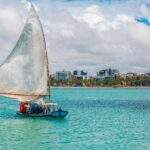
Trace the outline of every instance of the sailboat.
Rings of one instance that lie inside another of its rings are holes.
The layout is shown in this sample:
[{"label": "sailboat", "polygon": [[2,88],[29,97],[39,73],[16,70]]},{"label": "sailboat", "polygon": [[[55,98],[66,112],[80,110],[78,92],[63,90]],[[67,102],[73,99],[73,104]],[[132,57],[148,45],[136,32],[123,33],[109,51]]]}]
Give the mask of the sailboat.
[{"label": "sailboat", "polygon": [[[59,110],[56,103],[51,100],[50,88],[48,55],[47,52],[45,38],[43,30],[42,25],[39,18],[33,5],[31,3],[31,7],[25,24],[22,32],[14,48],[10,54],[6,59],[0,66],[0,95],[11,98],[17,100],[21,103],[20,110],[16,112],[18,115],[28,117],[65,117],[68,113],[68,111],[63,111],[60,107]],[[46,102],[47,97],[49,100],[49,102]]]}]

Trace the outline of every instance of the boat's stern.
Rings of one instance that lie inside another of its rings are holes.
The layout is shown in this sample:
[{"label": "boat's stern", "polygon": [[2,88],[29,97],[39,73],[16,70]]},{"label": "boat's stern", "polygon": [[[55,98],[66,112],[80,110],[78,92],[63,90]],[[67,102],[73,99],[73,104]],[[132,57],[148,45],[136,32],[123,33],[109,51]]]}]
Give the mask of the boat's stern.
[{"label": "boat's stern", "polygon": [[68,115],[68,111],[64,111],[60,109],[57,111],[55,111],[51,113],[51,116],[55,118],[62,118],[67,116]]}]

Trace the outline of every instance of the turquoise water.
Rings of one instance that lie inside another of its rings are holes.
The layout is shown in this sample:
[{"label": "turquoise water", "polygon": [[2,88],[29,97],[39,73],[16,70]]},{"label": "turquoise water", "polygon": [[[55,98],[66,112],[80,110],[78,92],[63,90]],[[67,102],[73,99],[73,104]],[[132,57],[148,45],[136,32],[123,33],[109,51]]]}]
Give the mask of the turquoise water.
[{"label": "turquoise water", "polygon": [[150,149],[150,89],[52,89],[53,99],[57,101],[60,106],[64,109],[69,110],[69,115],[64,119],[54,120],[56,119],[32,118],[21,118],[16,115],[15,112],[19,106],[17,102],[6,98],[0,97],[0,149],[13,150],[11,149],[22,150],[61,150],[130,150],[146,150]]}]

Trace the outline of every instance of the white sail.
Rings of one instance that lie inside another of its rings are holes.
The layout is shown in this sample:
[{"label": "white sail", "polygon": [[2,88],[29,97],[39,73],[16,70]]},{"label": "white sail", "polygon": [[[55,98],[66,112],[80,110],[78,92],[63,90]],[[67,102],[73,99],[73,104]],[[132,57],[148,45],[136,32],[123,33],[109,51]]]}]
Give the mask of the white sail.
[{"label": "white sail", "polygon": [[22,101],[33,100],[39,95],[48,95],[47,88],[48,74],[47,69],[47,56],[45,38],[43,32],[43,31],[39,18],[36,13],[36,12],[32,5],[26,23],[19,39],[16,45],[8,57],[2,64],[0,67],[0,95],[16,98]]}]

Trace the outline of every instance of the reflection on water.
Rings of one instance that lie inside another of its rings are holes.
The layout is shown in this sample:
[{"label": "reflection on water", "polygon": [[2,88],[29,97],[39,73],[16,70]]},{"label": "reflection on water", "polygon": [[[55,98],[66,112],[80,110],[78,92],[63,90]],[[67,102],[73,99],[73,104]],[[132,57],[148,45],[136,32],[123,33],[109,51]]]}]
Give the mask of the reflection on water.
[{"label": "reflection on water", "polygon": [[71,107],[84,108],[89,108],[89,109],[93,107],[101,107],[99,108],[103,107],[101,108],[108,107],[112,108],[117,107],[115,108],[119,107],[117,108],[121,107],[129,109],[135,109],[146,110],[150,110],[150,100],[139,100],[135,101],[129,100],[88,100],[84,101],[80,100],[75,100],[77,101],[73,101],[71,104],[70,106],[70,104],[66,104],[67,107]]}]

